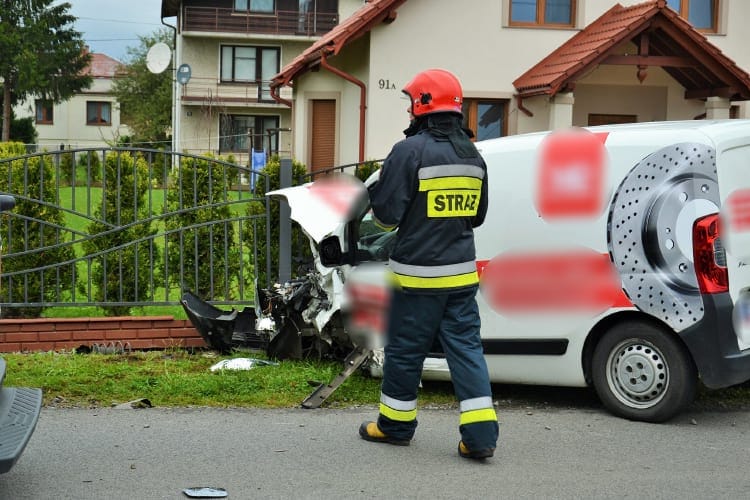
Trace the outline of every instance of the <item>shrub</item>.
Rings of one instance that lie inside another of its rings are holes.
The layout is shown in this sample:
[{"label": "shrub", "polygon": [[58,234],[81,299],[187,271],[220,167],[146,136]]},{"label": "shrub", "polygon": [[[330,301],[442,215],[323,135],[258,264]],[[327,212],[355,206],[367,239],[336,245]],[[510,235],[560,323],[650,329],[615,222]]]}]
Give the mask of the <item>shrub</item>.
[{"label": "shrub", "polygon": [[369,160],[364,163],[360,165],[356,168],[355,174],[358,178],[364,182],[373,172],[380,169],[382,165],[380,162],[373,160]]},{"label": "shrub", "polygon": [[[167,196],[166,211],[175,215],[166,218],[167,242],[166,258],[162,268],[165,276],[183,291],[190,290],[198,295],[212,299],[221,298],[228,300],[233,299],[232,282],[239,278],[240,257],[235,234],[235,225],[230,221],[232,214],[229,204],[229,184],[230,172],[237,171],[228,165],[214,162],[210,159],[183,157],[179,170],[173,177]],[[206,266],[205,262],[213,262],[213,266]]]},{"label": "shrub", "polygon": [[146,218],[147,205],[144,201],[149,182],[147,165],[143,158],[134,158],[129,152],[113,152],[107,156],[104,162],[103,182],[103,203],[95,209],[96,220],[88,225],[88,231],[92,236],[81,243],[87,255],[104,252],[100,255],[91,257],[94,298],[103,303],[104,315],[111,316],[129,315],[131,306],[119,305],[118,302],[130,302],[147,301],[151,299],[151,284],[158,281],[150,273],[150,262],[159,260],[159,250],[152,239],[156,232],[150,219]]},{"label": "shrub", "polygon": [[86,185],[92,186],[101,182],[102,176],[101,160],[98,151],[87,151],[89,152],[84,152],[78,155],[77,166],[77,171],[80,171],[82,176],[87,179]]},{"label": "shrub", "polygon": [[[60,289],[69,289],[75,278],[73,259],[75,255],[72,246],[60,246],[68,240],[64,226],[63,212],[56,207],[56,191],[52,155],[36,155],[25,158],[12,159],[26,154],[25,146],[20,143],[0,143],[0,190],[16,196],[16,206],[7,217],[7,229],[5,233],[3,268],[4,273],[22,272],[23,274],[4,278],[0,290],[0,296],[3,302],[12,302],[36,303],[61,301]],[[39,306],[3,307],[4,317],[29,318],[41,316],[43,309]],[[70,265],[48,269],[44,266],[71,260]]]},{"label": "shrub", "polygon": [[[28,117],[24,118],[11,120],[10,135],[11,141],[17,141],[29,145],[37,144],[36,143],[38,135],[34,123],[34,117]],[[2,120],[0,120],[1,125]]]},{"label": "shrub", "polygon": [[[265,204],[259,200],[249,203],[246,212],[248,216],[257,220],[256,231],[247,231],[243,236],[249,248],[253,248],[259,256],[265,256],[270,249],[272,276],[267,276],[265,263],[259,265],[255,277],[259,285],[264,286],[272,279],[277,277],[279,262],[279,226],[278,222],[280,217],[279,202],[271,200],[266,200],[270,207],[270,228],[271,240],[267,243],[266,232],[266,219],[262,217],[266,212]],[[303,265],[311,261],[311,254],[307,238],[299,227],[295,224],[292,229],[292,255],[297,265]],[[278,156],[272,156],[265,167],[261,170],[269,179],[269,191],[280,189],[280,160]],[[306,173],[305,165],[295,160],[292,164],[292,182],[295,186]],[[256,193],[259,197],[263,197],[267,191],[262,176],[256,184]],[[249,281],[247,285],[253,285]]]},{"label": "shrub", "polygon": [[73,158],[73,153],[69,152],[67,152],[56,155],[59,162],[59,167],[61,179],[61,182],[68,185],[75,186],[75,168]]}]

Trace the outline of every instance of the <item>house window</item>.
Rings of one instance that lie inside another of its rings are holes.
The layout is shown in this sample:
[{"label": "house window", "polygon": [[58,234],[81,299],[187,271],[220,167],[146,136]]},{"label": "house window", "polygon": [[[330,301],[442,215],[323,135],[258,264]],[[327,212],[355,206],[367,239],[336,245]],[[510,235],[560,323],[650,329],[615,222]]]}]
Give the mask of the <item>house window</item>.
[{"label": "house window", "polygon": [[256,13],[273,14],[275,11],[275,0],[234,0],[234,9],[237,11],[247,11]]},{"label": "house window", "polygon": [[36,124],[53,124],[53,105],[52,101],[46,100],[35,100],[35,108]]},{"label": "house window", "polygon": [[280,71],[280,49],[276,47],[248,46],[221,46],[221,81],[225,83],[237,82],[258,84],[259,91],[258,100],[271,100],[270,91],[270,79]]},{"label": "house window", "polygon": [[637,115],[613,114],[596,114],[590,113],[588,116],[588,126],[594,126],[616,124],[637,123]]},{"label": "house window", "polygon": [[86,102],[86,121],[87,125],[111,125],[111,103],[107,102],[91,101]]},{"label": "house window", "polygon": [[279,117],[265,115],[220,115],[220,153],[231,152],[248,153],[252,141],[252,148],[257,151],[264,150],[270,155],[278,151],[278,139]]},{"label": "house window", "polygon": [[575,5],[577,0],[510,0],[510,25],[534,26],[536,25],[543,26],[573,26],[575,17]]},{"label": "house window", "polygon": [[717,31],[718,4],[718,0],[667,0],[667,5],[686,19],[695,29],[706,31]]},{"label": "house window", "polygon": [[478,141],[500,137],[507,135],[507,118],[508,100],[480,99],[470,99],[466,98],[463,104],[464,126],[474,132],[475,136],[474,140]]}]

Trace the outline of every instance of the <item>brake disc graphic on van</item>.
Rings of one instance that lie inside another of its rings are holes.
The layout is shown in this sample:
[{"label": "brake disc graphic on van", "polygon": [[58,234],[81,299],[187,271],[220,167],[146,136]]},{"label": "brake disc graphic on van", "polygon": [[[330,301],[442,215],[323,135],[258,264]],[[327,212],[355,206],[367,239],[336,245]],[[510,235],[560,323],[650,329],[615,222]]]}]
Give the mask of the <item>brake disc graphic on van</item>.
[{"label": "brake disc graphic on van", "polygon": [[652,153],[633,167],[617,190],[610,207],[607,227],[610,258],[621,276],[623,289],[637,308],[664,321],[677,331],[683,330],[700,320],[703,315],[703,305],[694,268],[692,234],[694,221],[699,217],[718,212],[720,203],[714,150],[705,144],[695,143],[681,143],[672,145]]}]

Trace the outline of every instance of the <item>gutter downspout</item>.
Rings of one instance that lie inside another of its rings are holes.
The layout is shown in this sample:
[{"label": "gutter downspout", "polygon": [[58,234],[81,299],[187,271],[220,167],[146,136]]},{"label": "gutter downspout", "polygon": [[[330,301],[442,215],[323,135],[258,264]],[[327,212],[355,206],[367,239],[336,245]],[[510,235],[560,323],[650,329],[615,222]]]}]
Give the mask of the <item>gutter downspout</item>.
[{"label": "gutter downspout", "polygon": [[178,59],[177,54],[177,27],[167,24],[162,16],[161,20],[161,24],[173,30],[172,43],[173,41],[172,66],[172,147],[172,152],[179,152],[180,128],[179,118],[180,110],[180,105],[178,95],[178,86],[176,78],[177,70],[176,64]]},{"label": "gutter downspout", "polygon": [[530,117],[533,117],[533,113],[527,108],[526,109],[523,105],[523,98],[520,94],[516,94],[517,108],[523,112],[525,114]]},{"label": "gutter downspout", "polygon": [[366,87],[364,83],[353,76],[329,65],[327,61],[325,52],[321,50],[321,58],[320,63],[322,67],[348,81],[360,87],[360,102],[359,125],[359,162],[363,164],[364,160],[365,127],[366,125],[365,119],[366,107]]},{"label": "gutter downspout", "polygon": [[277,102],[281,104],[285,105],[290,108],[292,108],[292,101],[283,98],[278,94],[278,90],[280,87],[271,86],[270,89],[270,94],[273,99]]}]

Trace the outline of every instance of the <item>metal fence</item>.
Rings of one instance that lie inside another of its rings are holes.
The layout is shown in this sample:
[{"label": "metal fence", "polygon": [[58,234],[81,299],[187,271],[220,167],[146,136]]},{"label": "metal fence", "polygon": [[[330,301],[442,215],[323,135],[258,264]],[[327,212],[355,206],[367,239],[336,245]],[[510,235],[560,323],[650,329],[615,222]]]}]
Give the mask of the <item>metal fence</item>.
[{"label": "metal fence", "polygon": [[293,176],[292,161],[278,161],[278,178],[269,175],[274,169],[255,171],[219,158],[135,148],[85,148],[26,154],[24,150],[10,151],[0,146],[0,192],[14,195],[17,207],[0,215],[0,236],[3,246],[0,279],[0,309],[4,317],[37,317],[45,308],[99,306],[109,314],[126,315],[137,306],[179,306],[183,293],[189,290],[212,304],[238,306],[254,304],[256,287],[269,288],[279,279],[284,280],[309,265],[309,244],[303,234],[290,230],[289,211],[285,204],[265,197],[265,193],[278,187],[312,181],[333,172],[347,172],[363,179],[379,166],[380,160],[344,165]]},{"label": "metal fence", "polygon": [[263,194],[271,188],[268,175],[218,158],[134,148],[89,148],[21,155],[0,159],[0,191],[16,196],[16,207],[2,216],[0,227],[3,243],[2,273],[0,277],[0,304],[5,314],[59,306],[101,306],[116,312],[135,306],[177,305],[184,290],[200,293],[204,299],[217,304],[250,304],[254,298],[256,277],[272,280],[270,233],[270,206]]}]

